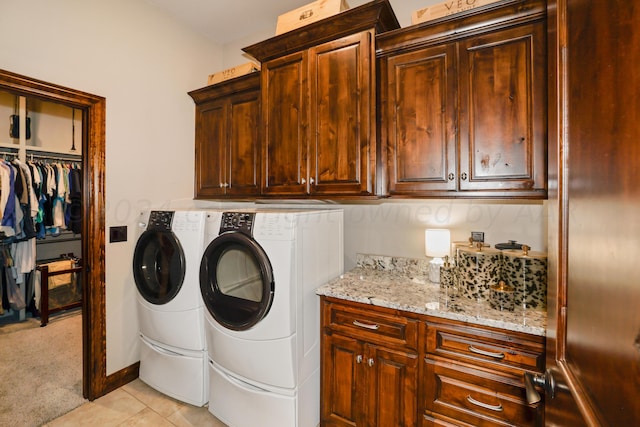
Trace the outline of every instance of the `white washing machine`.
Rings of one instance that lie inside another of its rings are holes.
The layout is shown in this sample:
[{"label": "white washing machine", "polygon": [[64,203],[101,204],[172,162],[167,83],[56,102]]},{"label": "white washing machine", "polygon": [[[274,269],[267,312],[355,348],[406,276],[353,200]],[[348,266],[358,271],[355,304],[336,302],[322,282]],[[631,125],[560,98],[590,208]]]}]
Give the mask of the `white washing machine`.
[{"label": "white washing machine", "polygon": [[148,211],[140,214],[139,235],[133,256],[133,274],[137,289],[137,305],[140,340],[140,379],[160,392],[179,400],[197,406],[202,406],[208,402],[208,375],[206,341],[204,331],[204,307],[199,287],[199,266],[204,247],[204,228],[206,211]]},{"label": "white washing machine", "polygon": [[209,411],[231,427],[284,426],[315,427],[320,421],[320,323],[319,302],[315,289],[343,272],[343,214],[341,210],[246,210],[211,214],[207,221],[207,246],[203,254],[200,270],[200,286],[205,306],[205,330],[209,359],[210,395],[215,397],[209,401]]}]

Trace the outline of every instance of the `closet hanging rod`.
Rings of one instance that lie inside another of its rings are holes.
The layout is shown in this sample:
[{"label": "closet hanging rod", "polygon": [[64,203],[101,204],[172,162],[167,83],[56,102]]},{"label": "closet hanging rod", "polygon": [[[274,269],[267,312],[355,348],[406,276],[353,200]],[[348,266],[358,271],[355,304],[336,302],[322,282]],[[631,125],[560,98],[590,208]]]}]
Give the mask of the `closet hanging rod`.
[{"label": "closet hanging rod", "polygon": [[75,154],[71,154],[38,150],[31,150],[27,149],[26,154],[28,159],[36,158],[39,159],[57,160],[72,161],[82,161],[82,155]]},{"label": "closet hanging rod", "polygon": [[8,155],[6,154],[13,155],[18,155],[19,149],[19,148],[10,147],[6,147],[0,146],[0,155]]}]

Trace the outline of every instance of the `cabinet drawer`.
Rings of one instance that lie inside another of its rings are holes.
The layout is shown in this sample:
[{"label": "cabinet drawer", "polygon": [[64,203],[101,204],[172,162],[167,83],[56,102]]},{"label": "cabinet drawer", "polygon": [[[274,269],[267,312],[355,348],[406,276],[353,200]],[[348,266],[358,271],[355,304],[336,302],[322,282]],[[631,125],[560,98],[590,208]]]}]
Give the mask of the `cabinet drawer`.
[{"label": "cabinet drawer", "polygon": [[425,388],[424,392],[425,400],[425,418],[435,418],[439,415],[466,423],[475,426],[511,425],[524,426],[532,426],[541,425],[543,418],[542,402],[535,405],[527,405],[525,398],[525,389],[521,384],[511,378],[463,367],[464,366],[439,362],[426,358],[425,363],[424,380]]},{"label": "cabinet drawer", "polygon": [[324,307],[325,325],[337,332],[376,343],[381,343],[387,346],[397,346],[417,350],[418,332],[418,321],[398,315],[387,314],[372,308],[362,309],[349,305],[327,303]]},{"label": "cabinet drawer", "polygon": [[522,333],[508,332],[502,333],[477,327],[447,325],[436,323],[428,323],[426,349],[427,353],[488,368],[510,373],[519,377],[526,370],[542,372],[545,363],[544,354],[544,342],[542,337],[525,338]]}]

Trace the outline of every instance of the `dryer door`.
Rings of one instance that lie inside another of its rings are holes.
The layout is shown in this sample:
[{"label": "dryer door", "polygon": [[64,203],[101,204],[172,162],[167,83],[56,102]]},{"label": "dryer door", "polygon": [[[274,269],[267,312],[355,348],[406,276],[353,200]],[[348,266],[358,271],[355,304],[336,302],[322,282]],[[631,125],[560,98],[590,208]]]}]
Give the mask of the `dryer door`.
[{"label": "dryer door", "polygon": [[183,248],[174,233],[170,231],[152,230],[147,230],[140,237],[136,245],[133,260],[133,269],[134,279],[139,292],[144,299],[153,304],[160,305],[169,302],[180,292],[185,276],[185,258]]},{"label": "dryer door", "polygon": [[273,301],[274,289],[273,271],[269,260],[264,250],[255,240],[243,233],[234,231],[230,231],[222,234],[212,241],[206,249],[203,256],[200,268],[200,285],[204,303],[209,312],[220,325],[233,330],[247,330],[256,324],[267,315]]}]

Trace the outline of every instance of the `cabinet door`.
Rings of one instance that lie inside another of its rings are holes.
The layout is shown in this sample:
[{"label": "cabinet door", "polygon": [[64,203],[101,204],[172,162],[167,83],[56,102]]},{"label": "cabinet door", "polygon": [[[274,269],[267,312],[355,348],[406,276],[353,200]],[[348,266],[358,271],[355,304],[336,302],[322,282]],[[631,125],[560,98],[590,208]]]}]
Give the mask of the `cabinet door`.
[{"label": "cabinet door", "polygon": [[396,351],[373,345],[365,345],[365,359],[363,363],[366,378],[365,382],[366,398],[365,406],[367,417],[366,425],[371,427],[380,426],[388,426],[401,427],[416,426],[418,417],[417,402],[418,367],[418,354]]},{"label": "cabinet door", "polygon": [[474,37],[460,42],[459,58],[460,66],[460,190],[536,190],[544,192],[546,188],[546,38],[544,22],[538,22]]},{"label": "cabinet door", "polygon": [[309,192],[313,194],[372,194],[375,165],[375,81],[373,70],[375,54],[372,41],[374,36],[371,30],[322,44],[309,50],[309,77],[311,101],[310,163]]},{"label": "cabinet door", "polygon": [[413,194],[430,191],[457,190],[456,151],[456,105],[457,89],[455,63],[455,44],[442,46],[432,47],[412,52],[390,56],[386,61],[386,74],[383,78],[383,96],[386,95],[387,103],[384,113],[386,126],[383,143],[387,150],[388,190],[390,194]]},{"label": "cabinet door", "polygon": [[363,410],[360,397],[362,385],[358,385],[358,379],[361,374],[363,356],[362,345],[357,340],[334,334],[325,334],[323,338],[321,381],[321,417],[323,426],[349,426],[360,425],[358,421]]},{"label": "cabinet door", "polygon": [[228,143],[224,169],[228,171],[226,175],[225,187],[228,195],[259,195],[259,187],[260,143],[259,138],[260,96],[258,91],[240,96],[235,96],[230,99],[228,119]]},{"label": "cabinet door", "polygon": [[224,162],[226,145],[227,113],[227,104],[224,99],[221,99],[196,106],[195,153],[195,198],[204,198],[220,196],[225,194],[224,184],[226,171]]},{"label": "cabinet door", "polygon": [[262,70],[263,133],[263,184],[262,193],[268,195],[292,195],[307,194],[307,184],[308,102],[307,67],[307,52],[303,51],[263,63]]}]

